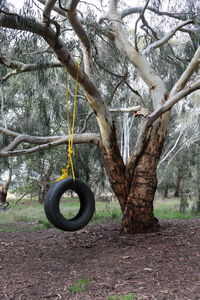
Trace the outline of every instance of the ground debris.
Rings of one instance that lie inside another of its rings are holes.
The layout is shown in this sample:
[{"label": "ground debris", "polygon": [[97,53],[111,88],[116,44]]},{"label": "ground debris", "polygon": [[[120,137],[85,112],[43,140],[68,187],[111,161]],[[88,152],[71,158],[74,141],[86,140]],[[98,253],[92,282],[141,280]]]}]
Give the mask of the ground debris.
[{"label": "ground debris", "polygon": [[[143,235],[125,235],[120,233],[120,225],[111,220],[101,224],[91,225],[78,232],[63,232],[56,229],[35,230],[26,223],[26,230],[14,232],[0,232],[0,280],[1,286],[0,299],[27,300],[49,299],[54,300],[64,299],[77,300],[108,300],[110,295],[135,295],[137,300],[200,300],[200,269],[199,265],[200,249],[200,219],[179,221],[161,221],[162,230],[158,233]],[[77,289],[75,282],[88,279],[89,284]]]}]

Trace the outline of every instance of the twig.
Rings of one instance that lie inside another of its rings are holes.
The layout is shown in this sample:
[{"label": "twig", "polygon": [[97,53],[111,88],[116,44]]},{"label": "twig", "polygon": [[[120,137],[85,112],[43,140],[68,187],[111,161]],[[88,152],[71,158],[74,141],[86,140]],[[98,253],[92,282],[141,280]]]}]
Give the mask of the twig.
[{"label": "twig", "polygon": [[69,10],[63,7],[61,3],[61,0],[59,0],[59,8],[64,11],[67,12],[69,12]]},{"label": "twig", "polygon": [[119,86],[126,80],[128,76],[128,72],[127,71],[119,81],[113,91],[111,95],[110,99],[108,103],[108,105],[111,104],[112,101],[115,93]]},{"label": "twig", "polygon": [[143,16],[148,5],[150,0],[147,0],[147,1],[141,13],[136,21],[135,26],[134,34],[135,40],[135,48],[138,53],[139,49],[138,51],[137,41],[137,26],[139,21],[142,17]]}]

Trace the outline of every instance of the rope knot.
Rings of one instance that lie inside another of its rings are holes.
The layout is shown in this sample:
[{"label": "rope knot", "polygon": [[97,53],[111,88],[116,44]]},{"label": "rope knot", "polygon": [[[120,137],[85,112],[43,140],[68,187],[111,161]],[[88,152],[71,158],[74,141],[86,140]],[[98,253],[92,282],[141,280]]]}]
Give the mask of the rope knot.
[{"label": "rope knot", "polygon": [[74,152],[73,153],[73,149],[68,149],[68,157],[71,157],[72,156]]}]

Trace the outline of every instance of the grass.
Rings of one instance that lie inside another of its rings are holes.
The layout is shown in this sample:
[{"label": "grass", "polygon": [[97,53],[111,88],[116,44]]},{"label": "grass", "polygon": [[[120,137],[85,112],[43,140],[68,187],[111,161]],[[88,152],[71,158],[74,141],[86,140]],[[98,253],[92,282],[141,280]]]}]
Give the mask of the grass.
[{"label": "grass", "polygon": [[198,217],[196,216],[200,216],[196,214],[191,210],[186,210],[186,212],[185,213],[181,213],[179,210],[179,199],[173,199],[173,198],[168,200],[162,201],[164,200],[158,200],[154,202],[154,213],[157,218],[162,219],[188,219]]},{"label": "grass", "polygon": [[[49,226],[51,226],[47,220],[45,215],[44,212],[43,206],[39,204],[24,205],[20,204],[15,205],[10,201],[8,200],[10,204],[10,208],[8,210],[4,211],[0,211],[0,231],[18,231],[22,230],[26,230],[26,227],[22,227],[17,225],[17,223],[23,222],[31,224],[33,229],[39,229],[46,228]],[[7,225],[8,225],[6,230],[5,229],[6,224]],[[11,226],[12,223],[12,228]]]},{"label": "grass", "polygon": [[68,289],[69,292],[74,294],[76,293],[80,293],[85,291],[89,284],[90,284],[91,280],[90,278],[80,278],[82,279],[78,279],[74,285],[73,285],[69,288]]},{"label": "grass", "polygon": [[[5,211],[0,211],[0,231],[10,230],[11,231],[18,231],[19,227],[16,223],[23,222],[35,225],[31,228],[38,229],[47,228],[51,228],[52,226],[46,218],[44,211],[43,205],[36,203],[32,203],[27,200],[22,203],[14,204],[13,200],[8,200],[10,203],[10,208]],[[162,200],[156,200],[154,203],[154,212],[156,217],[160,219],[186,219],[193,218],[199,216],[194,213],[190,210],[188,210],[184,213],[179,213],[179,200],[175,199],[169,199],[164,201]],[[122,215],[120,210],[119,203],[115,201],[116,202],[96,202],[96,211],[91,222],[96,223],[102,222],[110,218],[114,219],[120,222]],[[61,212],[68,218],[72,218],[76,213],[80,204],[74,199],[71,199],[68,204],[62,204]],[[10,226],[6,229],[6,225],[10,225],[9,224],[13,224],[13,228]]]}]

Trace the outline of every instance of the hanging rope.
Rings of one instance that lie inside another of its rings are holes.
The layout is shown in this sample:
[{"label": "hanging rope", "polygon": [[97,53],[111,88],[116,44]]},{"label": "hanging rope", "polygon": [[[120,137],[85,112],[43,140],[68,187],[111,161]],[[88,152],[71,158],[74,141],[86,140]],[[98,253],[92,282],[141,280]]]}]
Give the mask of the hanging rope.
[{"label": "hanging rope", "polygon": [[80,66],[78,62],[76,61],[77,70],[76,79],[75,89],[74,94],[73,113],[72,117],[72,121],[70,120],[69,105],[69,97],[68,76],[67,69],[66,72],[66,119],[67,123],[68,139],[68,146],[67,159],[67,163],[66,167],[62,169],[62,175],[57,179],[54,181],[59,181],[63,179],[68,178],[70,169],[71,169],[72,177],[74,181],[75,179],[75,175],[73,163],[73,156],[74,152],[73,150],[74,134],[75,122],[77,103],[78,85],[78,81]]}]

